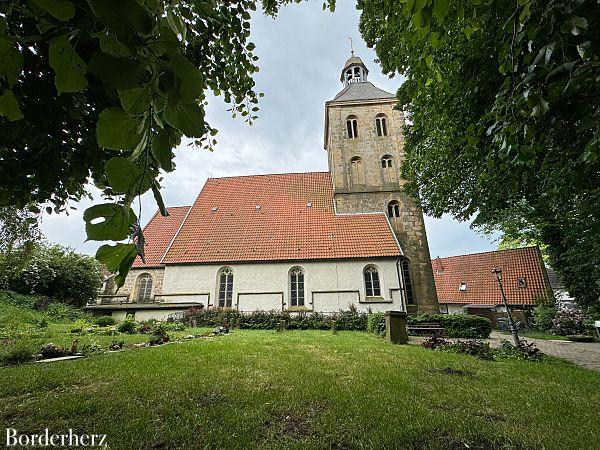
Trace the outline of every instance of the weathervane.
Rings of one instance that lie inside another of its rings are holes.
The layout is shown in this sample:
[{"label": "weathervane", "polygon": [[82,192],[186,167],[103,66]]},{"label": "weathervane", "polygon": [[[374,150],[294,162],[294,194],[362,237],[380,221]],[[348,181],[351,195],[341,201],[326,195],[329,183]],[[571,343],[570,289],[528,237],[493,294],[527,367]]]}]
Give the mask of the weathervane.
[{"label": "weathervane", "polygon": [[351,36],[348,36],[348,38],[350,42],[351,55],[354,56],[353,41]]}]

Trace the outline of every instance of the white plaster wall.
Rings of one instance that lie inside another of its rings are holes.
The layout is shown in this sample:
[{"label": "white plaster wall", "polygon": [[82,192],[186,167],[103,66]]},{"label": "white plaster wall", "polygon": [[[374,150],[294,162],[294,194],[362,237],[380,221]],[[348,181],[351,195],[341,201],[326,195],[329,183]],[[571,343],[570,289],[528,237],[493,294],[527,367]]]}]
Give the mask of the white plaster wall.
[{"label": "white plaster wall", "polygon": [[[224,267],[231,267],[234,273],[233,294],[233,307],[237,309],[239,297],[239,310],[246,311],[259,309],[266,310],[274,309],[281,310],[281,294],[275,293],[282,293],[286,309],[290,303],[289,284],[289,271],[295,267],[300,267],[304,270],[305,288],[305,307],[320,312],[332,312],[348,308],[349,303],[353,303],[361,312],[370,309],[374,311],[403,310],[399,292],[394,293],[389,291],[400,288],[396,268],[396,258],[387,258],[374,260],[349,260],[243,263],[224,265],[209,264],[203,265],[168,265],[165,269],[163,288],[163,294],[187,293],[210,293],[210,307],[214,307],[217,297],[217,280],[219,271]],[[381,286],[381,294],[386,303],[365,303],[365,288],[363,278],[363,270],[368,265],[373,265],[378,268]],[[335,292],[337,291],[358,291],[356,292]],[[310,303],[314,297],[314,305]]]},{"label": "white plaster wall", "polygon": [[[148,309],[149,310],[137,310],[135,316],[136,321],[140,322],[153,319],[160,321],[166,321],[170,314],[176,313],[182,311],[179,309],[156,309],[152,310]],[[131,311],[115,311],[111,314],[113,318],[118,321],[123,321],[127,314],[131,314]]]},{"label": "white plaster wall", "polygon": [[447,304],[448,310],[448,314],[466,314],[466,310],[462,307],[465,305],[459,304]]}]

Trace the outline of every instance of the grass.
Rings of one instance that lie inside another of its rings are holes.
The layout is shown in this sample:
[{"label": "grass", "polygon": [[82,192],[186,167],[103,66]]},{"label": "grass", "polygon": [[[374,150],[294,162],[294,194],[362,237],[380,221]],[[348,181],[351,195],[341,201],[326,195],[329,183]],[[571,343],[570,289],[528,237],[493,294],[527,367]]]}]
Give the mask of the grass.
[{"label": "grass", "polygon": [[358,332],[290,331],[285,332],[241,330],[229,335],[152,348],[134,349],[72,361],[0,368],[0,428],[13,427],[21,433],[38,432],[49,426],[55,433],[72,428],[81,432],[106,433],[111,448],[456,448],[466,445],[488,448],[589,448],[590,442],[600,442],[600,421],[596,418],[600,405],[600,375],[551,357],[540,363],[512,360],[489,362],[468,356],[428,350],[416,345],[394,346],[372,335]]}]

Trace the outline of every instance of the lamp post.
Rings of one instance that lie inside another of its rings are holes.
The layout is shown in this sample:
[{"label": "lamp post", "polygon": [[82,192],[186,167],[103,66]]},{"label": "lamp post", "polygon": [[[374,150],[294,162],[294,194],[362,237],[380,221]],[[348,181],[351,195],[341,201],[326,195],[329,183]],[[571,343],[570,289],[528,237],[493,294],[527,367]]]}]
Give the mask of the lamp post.
[{"label": "lamp post", "polygon": [[494,267],[492,270],[492,274],[496,277],[502,297],[503,303],[507,311],[508,316],[509,320],[509,325],[512,335],[515,346],[519,346],[520,342],[516,327],[513,319],[512,314],[509,308],[505,294],[502,283],[502,269]]}]

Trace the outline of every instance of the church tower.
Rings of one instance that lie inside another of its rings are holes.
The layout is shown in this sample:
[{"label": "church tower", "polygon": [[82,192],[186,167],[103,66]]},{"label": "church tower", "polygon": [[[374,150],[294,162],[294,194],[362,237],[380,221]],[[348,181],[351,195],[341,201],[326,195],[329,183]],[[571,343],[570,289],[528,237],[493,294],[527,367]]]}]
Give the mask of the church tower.
[{"label": "church tower", "polygon": [[342,89],[333,100],[326,102],[324,145],[328,155],[329,170],[333,179],[334,203],[338,214],[386,212],[404,255],[398,265],[405,281],[405,299],[409,313],[438,312],[438,305],[423,216],[420,206],[401,189],[405,182],[400,175],[400,166],[405,157],[403,132],[404,118],[403,113],[395,109],[396,100],[394,95],[378,88],[368,81],[368,69],[360,58],[353,55],[346,62],[341,74]]}]

